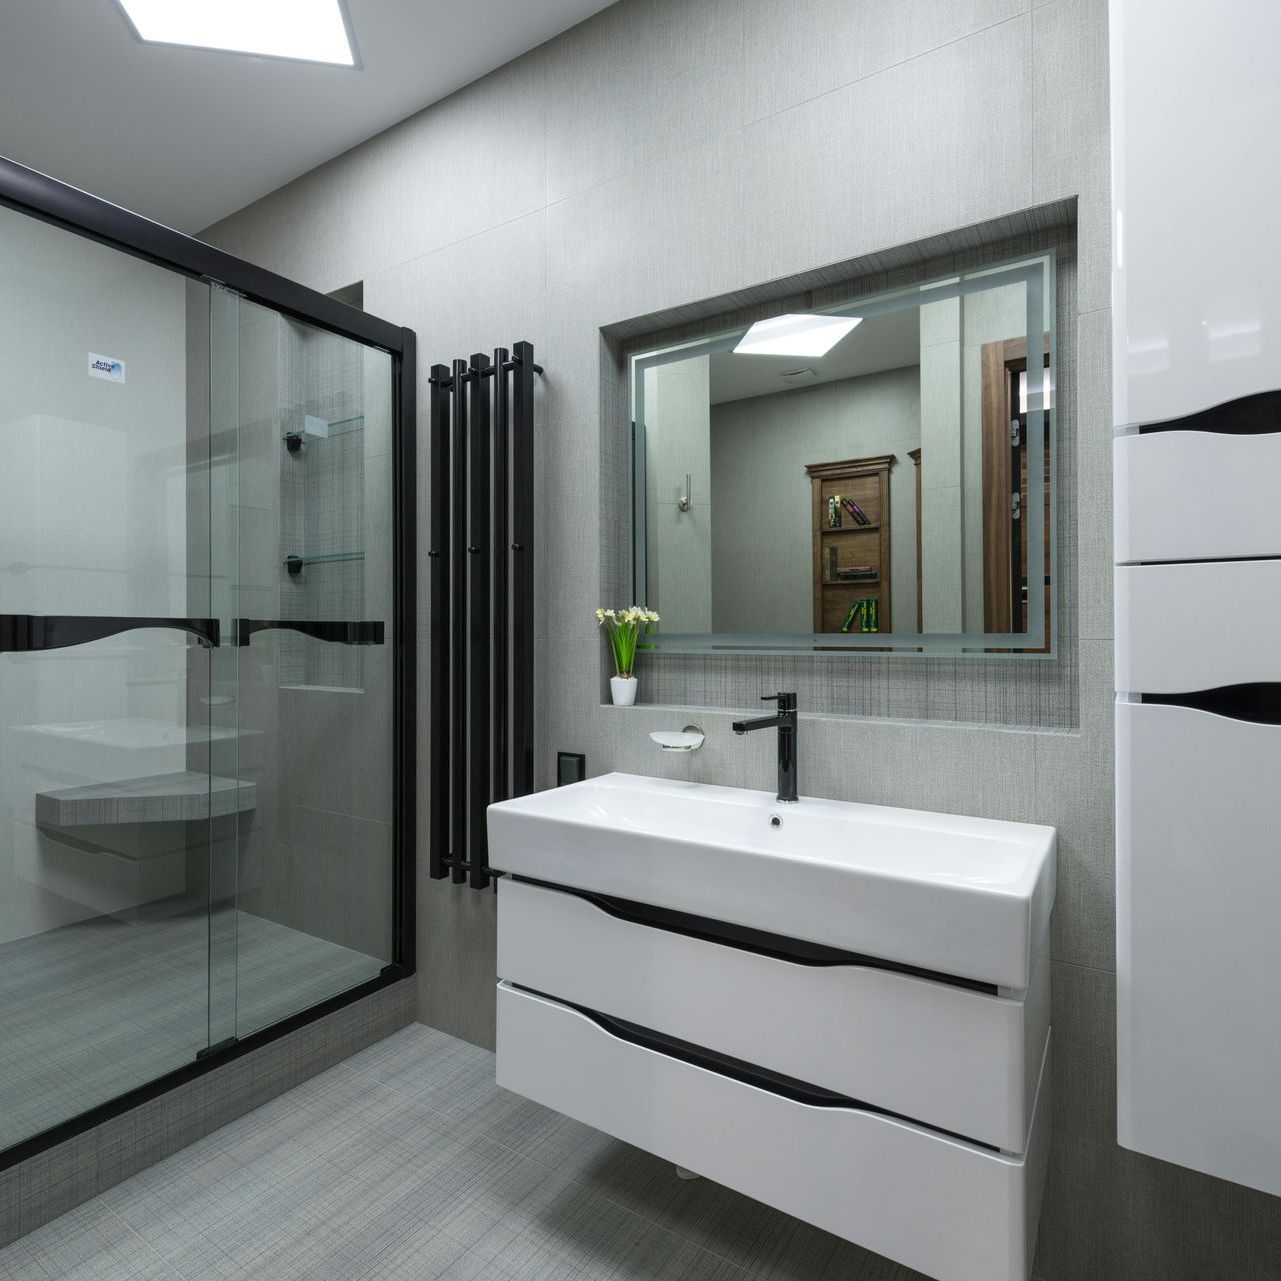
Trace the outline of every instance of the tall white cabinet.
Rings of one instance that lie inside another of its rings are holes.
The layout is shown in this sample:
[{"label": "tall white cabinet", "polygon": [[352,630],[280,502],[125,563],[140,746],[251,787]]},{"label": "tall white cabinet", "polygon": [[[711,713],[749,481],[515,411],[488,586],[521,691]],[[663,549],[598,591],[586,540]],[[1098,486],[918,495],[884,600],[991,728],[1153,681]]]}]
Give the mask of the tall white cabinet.
[{"label": "tall white cabinet", "polygon": [[1118,1139],[1125,1147],[1281,1196],[1281,220],[1281,4],[1267,0],[1208,5],[1200,0],[1111,0],[1114,334],[1118,1054]]}]

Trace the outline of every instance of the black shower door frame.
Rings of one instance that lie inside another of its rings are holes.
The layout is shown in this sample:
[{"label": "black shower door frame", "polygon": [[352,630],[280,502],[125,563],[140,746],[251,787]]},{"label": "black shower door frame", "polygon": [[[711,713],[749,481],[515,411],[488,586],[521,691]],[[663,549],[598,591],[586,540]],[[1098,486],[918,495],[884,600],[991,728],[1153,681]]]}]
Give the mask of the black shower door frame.
[{"label": "black shower door frame", "polygon": [[390,353],[393,379],[393,878],[392,961],[377,977],[248,1036],[211,1049],[191,1063],[91,1109],[0,1152],[0,1170],[6,1169],[412,975],[415,971],[416,817],[416,389],[416,333],[374,316],[0,156],[0,204],[203,283],[220,285],[296,320]]}]

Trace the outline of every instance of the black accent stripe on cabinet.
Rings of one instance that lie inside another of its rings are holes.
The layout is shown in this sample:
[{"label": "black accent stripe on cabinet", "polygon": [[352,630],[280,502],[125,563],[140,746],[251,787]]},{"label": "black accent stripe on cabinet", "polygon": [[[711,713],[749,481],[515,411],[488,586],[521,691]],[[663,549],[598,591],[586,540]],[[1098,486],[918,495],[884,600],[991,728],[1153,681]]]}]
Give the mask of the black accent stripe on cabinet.
[{"label": "black accent stripe on cabinet", "polygon": [[1245,435],[1276,433],[1281,432],[1281,390],[1258,393],[1227,402],[1180,418],[1139,426],[1140,435],[1171,431],[1195,431],[1222,434]]},{"label": "black accent stripe on cabinet", "polygon": [[681,935],[728,946],[793,963],[812,966],[853,966],[883,970],[942,983],[989,995],[997,995],[998,985],[914,966],[686,913],[521,876],[514,879],[580,898],[619,919]]},{"label": "black accent stripe on cabinet", "polygon": [[599,1012],[518,984],[511,984],[513,989],[573,1010],[590,1020],[610,1035],[629,1043],[808,1106],[860,1111],[904,1122],[996,1153],[998,1147],[956,1132],[940,1128],[906,1115],[838,1093],[704,1047]]},{"label": "black accent stripe on cabinet", "polygon": [[1206,690],[1174,694],[1141,694],[1140,701],[1144,704],[1181,706],[1236,720],[1258,724],[1281,725],[1281,682],[1259,682],[1233,685]]}]

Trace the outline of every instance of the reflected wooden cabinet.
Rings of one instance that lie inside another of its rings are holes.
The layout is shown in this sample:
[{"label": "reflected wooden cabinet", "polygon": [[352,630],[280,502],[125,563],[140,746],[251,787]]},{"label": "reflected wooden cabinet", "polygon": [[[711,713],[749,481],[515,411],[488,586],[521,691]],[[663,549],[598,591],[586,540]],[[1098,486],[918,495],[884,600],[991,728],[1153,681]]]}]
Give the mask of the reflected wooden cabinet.
[{"label": "reflected wooden cabinet", "polygon": [[[894,454],[809,464],[805,467],[812,481],[813,597],[813,632],[888,632],[892,630],[890,579],[891,565],[890,534],[891,529],[890,470],[896,458]],[[874,608],[859,604],[874,601]]]}]

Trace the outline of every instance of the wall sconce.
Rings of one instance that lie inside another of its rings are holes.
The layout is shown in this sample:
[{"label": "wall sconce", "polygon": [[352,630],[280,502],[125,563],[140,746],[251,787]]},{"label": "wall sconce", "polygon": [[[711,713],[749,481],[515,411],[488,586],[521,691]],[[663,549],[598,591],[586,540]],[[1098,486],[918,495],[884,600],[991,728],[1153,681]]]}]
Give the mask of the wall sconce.
[{"label": "wall sconce", "polygon": [[687,512],[691,509],[692,475],[687,472],[685,479],[684,493],[679,496],[677,504],[680,511]]}]

